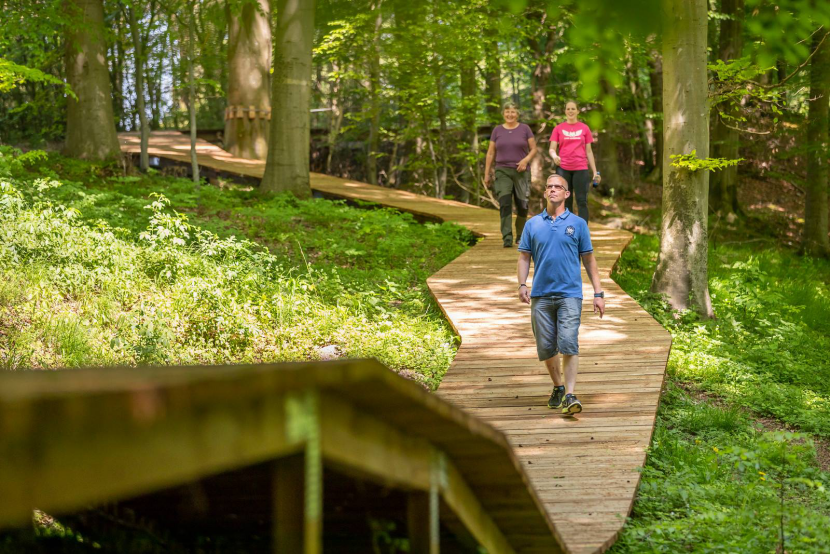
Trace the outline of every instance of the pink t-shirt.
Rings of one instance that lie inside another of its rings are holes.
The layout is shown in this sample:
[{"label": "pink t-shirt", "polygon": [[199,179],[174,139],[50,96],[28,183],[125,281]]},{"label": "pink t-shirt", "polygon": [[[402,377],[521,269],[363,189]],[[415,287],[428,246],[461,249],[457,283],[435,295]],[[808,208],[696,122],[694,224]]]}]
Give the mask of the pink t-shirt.
[{"label": "pink t-shirt", "polygon": [[573,171],[588,169],[586,150],[586,145],[593,142],[593,138],[589,127],[585,124],[579,121],[573,124],[564,122],[557,125],[552,132],[550,140],[559,144],[557,152],[561,159],[560,167],[566,170]]}]

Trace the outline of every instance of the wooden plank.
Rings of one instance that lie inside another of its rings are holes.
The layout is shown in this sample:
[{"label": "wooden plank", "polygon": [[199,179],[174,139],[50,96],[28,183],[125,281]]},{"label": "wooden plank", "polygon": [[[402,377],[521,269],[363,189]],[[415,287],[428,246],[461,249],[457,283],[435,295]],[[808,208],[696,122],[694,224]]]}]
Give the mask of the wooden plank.
[{"label": "wooden plank", "polygon": [[[272,493],[274,505],[273,524],[273,540],[272,551],[276,554],[295,554],[300,553],[309,554],[305,547],[307,542],[305,534],[304,469],[304,456],[291,456],[277,460],[274,464],[275,479]],[[313,546],[319,546],[319,541],[314,541]]]},{"label": "wooden plank", "polygon": [[[190,397],[187,386],[171,387],[163,396],[153,389],[118,392],[97,403],[86,402],[82,393],[40,398],[32,403],[24,396],[18,402],[4,401],[0,447],[0,524],[22,524],[31,520],[31,509],[38,508],[57,514],[74,511],[93,503],[130,496],[201,478],[205,476],[298,451],[302,444],[286,436],[282,396],[275,396],[269,404],[251,404],[246,398],[206,405],[199,419],[192,418],[187,407]],[[205,387],[222,386],[219,382]]]},{"label": "wooden plank", "polygon": [[[548,483],[547,476],[555,479],[560,487],[539,486],[539,497],[547,503],[549,520],[569,531],[564,534],[566,546],[574,552],[601,552],[613,542],[624,522],[617,514],[627,514],[639,480],[636,468],[643,463],[655,416],[671,341],[667,332],[608,277],[632,234],[590,223],[594,248],[604,289],[608,294],[606,318],[599,320],[590,311],[591,284],[584,282],[584,304],[578,393],[586,411],[576,418],[552,418],[543,406],[551,385],[541,364],[537,361],[528,308],[517,301],[515,288],[517,251],[502,248],[497,213],[453,201],[435,199],[312,173],[312,187],[328,195],[369,200],[428,218],[459,222],[484,239],[428,279],[428,288],[462,342],[438,395],[507,432],[518,459],[530,474],[533,483]],[[622,503],[608,512],[571,512],[558,495],[564,486],[573,491],[605,478],[613,481]],[[218,148],[201,145],[200,163],[245,175],[261,175],[264,163],[233,159]],[[186,137],[153,133],[150,146],[168,152],[171,158],[187,162]],[[494,454],[484,447],[460,442],[457,460],[479,458],[481,464]],[[520,527],[530,507],[515,507],[506,512],[488,511],[491,516]],[[516,547],[523,552],[548,552],[539,536],[529,535]],[[124,150],[138,151],[138,137],[122,138]],[[464,475],[469,479],[486,478],[475,471]],[[498,475],[493,482],[511,482],[511,477]],[[462,447],[469,448],[466,459]]]},{"label": "wooden plank", "polygon": [[429,492],[419,491],[413,491],[408,494],[407,501],[407,523],[410,546],[409,552],[413,554],[439,554],[438,510],[431,510],[431,496]]}]

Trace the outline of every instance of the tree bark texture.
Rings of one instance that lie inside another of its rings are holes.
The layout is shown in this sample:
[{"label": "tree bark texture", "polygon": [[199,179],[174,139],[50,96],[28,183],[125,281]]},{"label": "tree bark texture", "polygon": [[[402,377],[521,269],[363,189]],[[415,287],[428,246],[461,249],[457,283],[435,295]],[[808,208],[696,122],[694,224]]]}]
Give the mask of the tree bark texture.
[{"label": "tree bark texture", "polygon": [[376,13],[369,64],[370,127],[366,163],[367,182],[374,185],[378,185],[378,159],[380,147],[380,117],[381,113],[380,100],[380,39],[381,27],[383,22],[380,1],[373,4],[372,8]]},{"label": "tree bark texture", "polygon": [[145,62],[143,54],[142,42],[139,30],[139,26],[134,7],[129,5],[127,12],[129,19],[130,30],[134,48],[137,106],[140,124],[140,167],[141,171],[146,172],[149,167],[148,145],[149,137],[149,129],[146,111],[145,98],[144,73],[144,68]]},{"label": "tree bark texture", "polygon": [[[820,47],[811,60],[810,80],[811,84],[809,106],[807,137],[809,145],[806,194],[805,201],[805,221],[803,233],[803,249],[807,254],[829,258],[829,38],[825,36],[828,30],[824,27],[815,33],[812,50]],[[817,42],[824,37],[824,41],[821,46]]]},{"label": "tree bark texture", "polygon": [[228,60],[228,109],[225,117],[224,140],[225,149],[235,156],[240,158],[266,160],[268,152],[269,115],[271,110],[269,78],[272,48],[269,0],[259,0],[242,4],[238,13],[232,13],[230,6],[226,7],[229,25]]},{"label": "tree bark texture", "polygon": [[663,95],[662,91],[663,87],[663,61],[659,52],[654,52],[650,64],[650,81],[651,111],[658,116],[657,120],[653,119],[653,132],[655,152],[655,167],[648,179],[654,181],[661,181],[663,164]]},{"label": "tree bark texture", "polygon": [[195,104],[196,98],[196,93],[194,67],[195,50],[194,45],[196,39],[195,32],[195,16],[193,12],[196,9],[195,2],[192,1],[190,5],[191,12],[188,19],[188,50],[187,54],[188,74],[188,85],[187,104],[189,116],[190,142],[190,149],[193,181],[198,184],[200,179],[199,168],[196,146],[197,136],[196,108]]},{"label": "tree bark texture", "polygon": [[672,166],[670,155],[688,154],[695,150],[701,158],[709,152],[707,57],[707,0],[662,0],[663,42],[664,155],[661,236],[659,256],[651,287],[652,292],[663,294],[674,309],[694,309],[701,315],[709,317],[713,315],[708,286],[708,238],[707,221],[708,199],[708,172],[703,170],[693,172]]},{"label": "tree bark texture", "polygon": [[67,0],[67,7],[74,21],[67,25],[66,34],[65,64],[68,83],[77,96],[77,100],[69,96],[67,102],[67,130],[64,151],[66,155],[80,158],[100,160],[120,155],[120,148],[117,136],[112,101],[112,92],[108,69],[104,36],[103,0]]},{"label": "tree bark texture", "polygon": [[[638,77],[639,69],[636,56],[630,53],[626,68],[626,76],[633,102],[633,106],[637,113],[644,115],[648,113],[646,94],[642,90]],[[638,129],[639,139],[644,163],[643,172],[648,175],[653,169],[653,138],[649,132],[651,129],[650,121],[644,118],[644,124],[638,124]]]},{"label": "tree bark texture", "polygon": [[342,105],[342,85],[341,78],[339,74],[340,67],[337,63],[333,63],[332,71],[336,76],[331,79],[329,90],[329,105],[330,109],[329,122],[329,128],[327,138],[327,144],[326,173],[331,175],[333,168],[333,158],[344,116]]},{"label": "tree bark texture", "polygon": [[[467,145],[469,156],[468,170],[465,175],[469,181],[471,189],[474,193],[474,199],[477,206],[479,198],[480,177],[478,158],[479,143],[478,145],[477,112],[479,98],[477,91],[475,60],[467,56],[462,62],[460,74],[460,90],[462,97],[462,125],[464,141]],[[470,193],[463,189],[460,198],[463,202],[470,202]]]},{"label": "tree bark texture", "polygon": [[275,34],[274,71],[272,78],[272,114],[267,161],[263,179],[260,187],[263,192],[289,191],[300,197],[307,197],[311,195],[309,176],[309,157],[310,127],[309,108],[311,91],[312,51],[314,24],[315,0],[278,0],[277,5],[278,14]]},{"label": "tree bark texture", "polygon": [[121,39],[121,13],[114,18],[113,22],[115,38],[113,47],[110,49],[111,55],[110,59],[112,70],[110,74],[111,87],[113,95],[113,102],[114,118],[117,130],[124,128],[124,122],[125,118],[124,109],[124,78],[123,71],[125,54],[123,41]]},{"label": "tree bark texture", "polygon": [[[721,20],[718,58],[727,62],[741,57],[743,44],[744,0],[722,0],[722,12],[732,18]],[[735,165],[712,173],[710,177],[710,206],[714,212],[720,212],[725,215],[739,211],[737,191],[738,169]],[[724,125],[717,112],[714,121],[710,156],[716,158],[738,159],[739,155],[739,132]],[[738,110],[723,105],[721,109],[729,115],[735,115]],[[735,127],[736,123],[730,125]]]},{"label": "tree bark texture", "polygon": [[439,131],[438,142],[439,150],[437,159],[438,165],[436,171],[437,177],[435,194],[436,198],[444,198],[446,193],[448,169],[447,158],[447,147],[446,142],[447,132],[447,109],[444,97],[444,81],[441,66],[436,62],[434,62],[434,69],[437,97],[437,113],[439,121]]},{"label": "tree bark texture", "polygon": [[[602,175],[602,181],[599,189],[605,194],[619,194],[631,188],[629,183],[622,176],[619,163],[618,144],[614,138],[621,135],[620,123],[614,118],[609,117],[607,121],[607,127],[604,132],[597,132],[597,141],[592,146],[598,170]],[[601,79],[601,88],[607,97],[615,97],[617,93],[613,85],[607,79]]]},{"label": "tree bark texture", "polygon": [[[537,143],[541,145],[546,142],[552,130],[545,124],[551,117],[550,103],[546,94],[552,71],[551,57],[560,34],[554,24],[546,21],[548,15],[543,11],[542,18],[539,24],[543,27],[548,27],[544,36],[540,40],[533,36],[528,39],[528,45],[534,59],[534,65],[531,77],[532,101],[534,123],[532,125]],[[539,147],[535,156],[529,165],[531,184],[529,203],[534,209],[542,205],[543,196],[546,178],[544,174],[547,148]],[[539,13],[534,15],[539,18]]]},{"label": "tree bark texture", "polygon": [[485,77],[487,93],[486,94],[486,111],[489,123],[496,125],[502,122],[501,113],[502,94],[501,89],[501,68],[499,56],[499,51],[498,40],[494,37],[487,41],[485,52]]}]

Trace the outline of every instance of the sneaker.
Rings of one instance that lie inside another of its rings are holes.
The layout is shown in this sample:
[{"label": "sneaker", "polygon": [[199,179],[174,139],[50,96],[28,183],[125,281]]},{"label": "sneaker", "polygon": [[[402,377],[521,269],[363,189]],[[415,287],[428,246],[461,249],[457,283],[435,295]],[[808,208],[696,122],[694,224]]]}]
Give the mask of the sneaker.
[{"label": "sneaker", "polygon": [[571,415],[579,413],[582,411],[582,405],[575,395],[571,394],[566,395],[562,405],[562,413],[565,415]]},{"label": "sneaker", "polygon": [[563,400],[565,396],[565,386],[555,386],[548,401],[548,408],[553,409],[557,409],[561,408],[563,404]]}]

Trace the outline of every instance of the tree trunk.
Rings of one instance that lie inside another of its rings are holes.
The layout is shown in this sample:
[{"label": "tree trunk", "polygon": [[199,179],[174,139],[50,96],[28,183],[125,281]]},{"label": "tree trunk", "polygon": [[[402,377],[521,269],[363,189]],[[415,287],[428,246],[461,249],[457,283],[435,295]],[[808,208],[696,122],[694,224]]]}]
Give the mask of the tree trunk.
[{"label": "tree trunk", "polygon": [[121,14],[118,14],[115,19],[114,24],[115,43],[113,47],[113,57],[111,60],[112,71],[110,74],[111,84],[113,93],[114,115],[117,130],[124,129],[124,80],[123,69],[124,65],[125,51],[122,39],[121,18]]},{"label": "tree trunk", "polygon": [[248,2],[237,8],[240,13],[233,13],[229,3],[226,8],[229,27],[228,52],[228,106],[225,113],[224,144],[227,151],[239,158],[265,160],[268,153],[269,117],[271,113],[269,79],[272,51],[269,0],[257,0],[257,2]]},{"label": "tree trunk", "polygon": [[827,28],[823,27],[815,33],[812,49],[819,47],[818,40],[825,40],[811,60],[810,80],[811,84],[809,106],[807,138],[809,146],[805,208],[805,221],[803,233],[803,249],[808,255],[829,257],[829,40],[826,36]]},{"label": "tree trunk", "polygon": [[651,287],[652,292],[663,294],[675,310],[693,309],[703,316],[709,317],[713,315],[708,286],[708,234],[707,225],[708,171],[702,170],[693,172],[671,166],[671,155],[688,154],[695,150],[701,158],[709,152],[707,57],[707,4],[705,0],[662,0],[663,35],[664,103],[664,135],[665,145],[660,252]]},{"label": "tree trunk", "polygon": [[486,110],[488,122],[494,125],[501,123],[501,105],[502,101],[501,84],[501,68],[500,64],[498,40],[496,38],[492,38],[486,42],[485,55],[485,62],[486,66],[485,71],[486,91]]},{"label": "tree trunk", "polygon": [[[446,192],[448,167],[447,162],[447,110],[444,97],[444,83],[441,68],[437,61],[434,61],[434,71],[437,96],[437,113],[439,121],[439,133],[438,142],[439,150],[437,158],[438,164],[436,171],[437,177],[435,194],[436,198],[444,198]],[[436,156],[434,156],[434,161],[436,160]]]},{"label": "tree trunk", "polygon": [[[743,44],[744,0],[722,0],[722,12],[732,18],[722,20],[719,41],[719,59],[727,62],[741,57]],[[727,215],[739,211],[737,192],[737,182],[738,168],[733,166],[714,172],[710,177],[709,203],[712,210]],[[716,158],[737,159],[739,155],[739,132],[724,125],[718,115],[718,107],[716,107],[713,128],[710,156]],[[721,106],[728,115],[735,115],[738,110],[734,107]],[[735,127],[737,123],[733,122],[731,126]]]},{"label": "tree trunk", "polygon": [[104,37],[103,0],[67,0],[67,6],[74,21],[67,24],[65,58],[67,81],[77,96],[77,100],[71,97],[67,98],[67,127],[64,151],[66,155],[80,158],[100,160],[120,155],[120,147],[116,131]]},{"label": "tree trunk", "polygon": [[618,145],[614,138],[618,126],[607,119],[608,129],[602,132],[595,132],[595,142],[592,146],[598,170],[602,175],[602,180],[598,190],[605,196],[614,196],[626,191],[629,187],[627,182],[622,177],[618,157]]},{"label": "tree trunk", "polygon": [[660,53],[654,51],[649,65],[650,69],[649,75],[650,81],[651,110],[653,114],[656,114],[656,118],[649,121],[653,123],[653,131],[655,154],[655,163],[653,171],[647,178],[647,180],[660,182],[662,178],[663,160],[663,95],[662,91],[663,87],[663,62]]},{"label": "tree trunk", "polygon": [[[626,68],[626,74],[633,102],[633,106],[637,113],[637,117],[642,117],[648,112],[646,96],[643,91],[638,78],[639,70],[636,55],[630,51],[628,62]],[[637,124],[639,139],[644,164],[642,173],[648,175],[653,169],[653,140],[649,133],[650,127],[648,119],[644,119],[644,124]],[[633,168],[637,169],[636,164],[632,163]]]},{"label": "tree trunk", "polygon": [[376,12],[374,31],[370,56],[369,65],[370,128],[366,164],[367,182],[374,185],[378,185],[378,159],[380,147],[380,116],[381,112],[380,101],[380,34],[383,21],[379,1],[372,5],[372,10]]},{"label": "tree trunk", "polygon": [[[536,18],[541,17],[539,24],[543,28],[548,27],[541,43],[534,35],[528,39],[528,46],[534,58],[534,65],[531,77],[532,103],[534,121],[532,125],[537,143],[542,145],[550,135],[551,129],[547,127],[546,123],[551,114],[550,105],[546,93],[552,71],[551,59],[559,34],[553,23],[546,23],[547,15],[544,11],[542,15],[533,13],[527,16],[532,20],[533,24],[537,24]],[[529,166],[531,185],[529,204],[534,210],[541,205],[543,197],[546,179],[544,173],[546,148],[539,147]]]},{"label": "tree trunk", "polygon": [[264,192],[289,191],[300,197],[308,197],[311,193],[309,177],[310,124],[309,111],[311,88],[311,70],[314,24],[315,0],[278,0],[274,58],[274,70],[272,78],[272,114],[269,147],[266,166],[260,189]]},{"label": "tree trunk", "polygon": [[[460,90],[462,97],[462,137],[467,146],[469,159],[467,163],[468,169],[464,174],[470,185],[470,189],[474,191],[475,204],[478,205],[480,192],[479,151],[477,121],[477,110],[479,102],[476,79],[475,61],[467,56],[462,62],[460,74]],[[470,202],[470,193],[463,190],[461,196],[462,202]]]},{"label": "tree trunk", "polygon": [[196,147],[197,134],[196,111],[195,100],[196,102],[196,93],[194,69],[194,44],[196,39],[195,32],[195,2],[192,1],[190,5],[191,12],[188,19],[188,51],[187,55],[188,73],[188,99],[187,104],[189,116],[190,138],[190,147],[192,170],[192,178],[194,182],[198,184],[200,179],[198,161]]},{"label": "tree trunk", "polygon": [[[620,168],[618,152],[618,144],[614,137],[621,136],[620,124],[616,118],[610,117],[605,119],[607,127],[604,132],[597,132],[596,141],[592,146],[598,171],[603,175],[599,190],[605,195],[616,195],[628,191],[631,184],[623,178]],[[614,87],[605,79],[601,79],[600,83],[603,94],[607,97],[616,97],[617,93]]]},{"label": "tree trunk", "polygon": [[329,128],[327,140],[328,149],[326,163],[326,173],[332,175],[332,164],[338,136],[342,125],[344,115],[342,106],[341,91],[342,85],[339,73],[340,69],[338,64],[333,63],[332,70],[337,76],[330,81],[330,107]]},{"label": "tree trunk", "polygon": [[140,124],[140,132],[141,136],[140,145],[140,168],[142,172],[146,172],[149,167],[148,145],[149,137],[149,128],[147,118],[145,102],[144,71],[145,61],[144,62],[142,43],[140,36],[138,21],[136,17],[134,6],[128,6],[127,12],[134,49],[135,59],[135,73],[137,104]]}]

